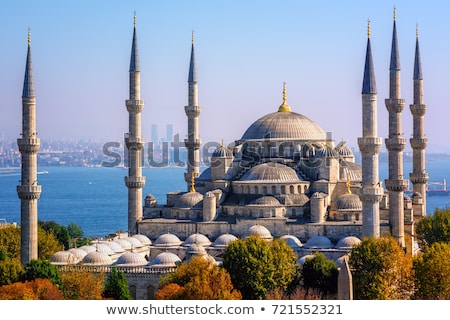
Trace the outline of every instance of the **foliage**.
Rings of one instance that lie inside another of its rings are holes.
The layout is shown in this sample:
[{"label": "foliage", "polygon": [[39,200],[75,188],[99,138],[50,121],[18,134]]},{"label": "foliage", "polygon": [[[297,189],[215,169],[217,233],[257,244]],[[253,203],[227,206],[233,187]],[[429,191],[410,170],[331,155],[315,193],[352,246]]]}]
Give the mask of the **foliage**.
[{"label": "foliage", "polygon": [[34,280],[22,282],[18,282],[8,285],[0,286],[0,300],[62,300],[63,296],[61,292],[50,280],[46,279],[34,279]]},{"label": "foliage", "polygon": [[282,240],[274,240],[271,244],[258,237],[252,236],[244,239],[233,241],[227,248],[224,253],[223,260],[223,265],[230,275],[232,282],[237,289],[242,293],[243,299],[264,299],[269,292],[276,289],[287,290],[292,288],[292,283],[297,279],[296,276],[297,269],[295,265],[296,260],[293,250]]},{"label": "foliage", "polygon": [[175,272],[162,278],[160,282],[160,288],[156,294],[156,299],[168,299],[173,300],[177,299],[202,300],[238,300],[242,298],[241,294],[234,288],[229,274],[225,269],[216,265],[200,256],[194,257],[190,260],[179,265]]},{"label": "foliage", "polygon": [[447,300],[450,299],[450,244],[435,242],[421,253],[414,257],[413,262],[413,267],[415,274],[415,294],[417,299],[443,299]]},{"label": "foliage", "polygon": [[447,208],[443,210],[436,208],[433,215],[427,216],[421,219],[417,226],[416,231],[419,243],[423,250],[426,246],[430,246],[436,242],[443,242],[450,243],[450,208]]},{"label": "foliage", "polygon": [[24,280],[31,280],[39,278],[42,279],[48,279],[54,284],[58,286],[62,284],[61,275],[58,268],[54,265],[51,264],[49,260],[35,259],[27,263],[24,276]]},{"label": "foliage", "polygon": [[41,228],[38,228],[38,258],[44,260],[48,260],[54,253],[63,249],[62,244],[58,241],[53,233],[47,232]]},{"label": "foliage", "polygon": [[16,226],[11,225],[0,228],[0,249],[6,253],[7,259],[15,259],[20,262],[20,244],[21,246],[20,239],[20,228]]},{"label": "foliage", "polygon": [[349,264],[352,271],[354,290],[354,298],[372,300],[409,299],[413,291],[412,259],[406,255],[393,237],[386,236],[377,238],[366,238],[362,239],[361,243],[353,248],[350,255]]},{"label": "foliage", "polygon": [[64,296],[64,299],[69,300],[101,300],[104,287],[104,279],[105,277],[103,273],[96,273],[90,272],[87,270],[80,269],[76,270],[68,271],[61,272],[62,284],[61,288]]},{"label": "foliage", "polygon": [[24,269],[20,262],[11,260],[7,260],[9,261],[0,261],[0,286],[5,285],[11,284],[13,283],[21,280],[24,274]]},{"label": "foliage", "polygon": [[132,300],[131,294],[129,290],[127,280],[123,272],[112,267],[111,271],[107,277],[103,293],[104,298],[112,298],[118,300]]},{"label": "foliage", "polygon": [[323,298],[329,294],[333,294],[337,292],[337,288],[338,270],[334,262],[327,259],[323,253],[316,252],[312,258],[307,258],[304,263],[302,269],[302,276],[303,284],[307,292],[311,288],[318,292]]},{"label": "foliage", "polygon": [[84,233],[80,226],[73,222],[68,224],[67,229],[70,237],[74,239],[75,238],[82,238],[84,235]]}]

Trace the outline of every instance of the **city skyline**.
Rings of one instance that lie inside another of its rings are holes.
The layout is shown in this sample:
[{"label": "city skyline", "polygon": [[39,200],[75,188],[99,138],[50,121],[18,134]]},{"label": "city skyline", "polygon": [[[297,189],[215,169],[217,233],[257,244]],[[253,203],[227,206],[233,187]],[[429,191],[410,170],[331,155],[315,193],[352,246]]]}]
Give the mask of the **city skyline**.
[{"label": "city skyline", "polygon": [[[66,138],[94,138],[106,141],[117,141],[127,130],[127,113],[125,105],[128,87],[128,72],[133,16],[136,12],[141,66],[141,91],[145,106],[142,113],[143,137],[150,142],[151,124],[156,123],[161,127],[171,122],[182,140],[188,128],[184,108],[187,103],[187,83],[191,37],[194,32],[199,80],[199,103],[203,110],[199,118],[200,136],[204,142],[212,141],[229,143],[239,138],[254,120],[277,109],[281,102],[283,81],[287,86],[287,99],[294,112],[303,114],[316,122],[338,142],[343,138],[352,147],[357,147],[357,138],[361,136],[361,110],[360,101],[368,18],[371,22],[371,38],[378,92],[378,130],[380,138],[388,137],[388,114],[383,102],[388,96],[389,64],[394,5],[396,9],[401,66],[401,81],[402,95],[406,101],[403,117],[404,136],[408,141],[412,132],[412,117],[408,108],[412,101],[412,81],[415,38],[418,24],[424,77],[424,100],[428,107],[425,117],[425,132],[429,141],[428,152],[450,151],[450,143],[442,133],[447,113],[445,104],[450,94],[445,88],[450,65],[446,55],[449,45],[444,39],[450,28],[446,18],[444,4],[437,6],[403,1],[366,4],[348,0],[345,6],[328,0],[312,4],[301,1],[248,1],[243,3],[236,1],[205,3],[200,1],[186,2],[149,3],[112,1],[61,3],[19,1],[0,5],[0,37],[7,45],[0,55],[3,64],[0,79],[0,92],[3,114],[0,120],[0,133],[12,138],[19,137],[21,121],[21,94],[26,52],[27,31],[30,27],[37,102],[37,124],[38,136],[45,139]],[[410,151],[409,140],[405,152]]]}]

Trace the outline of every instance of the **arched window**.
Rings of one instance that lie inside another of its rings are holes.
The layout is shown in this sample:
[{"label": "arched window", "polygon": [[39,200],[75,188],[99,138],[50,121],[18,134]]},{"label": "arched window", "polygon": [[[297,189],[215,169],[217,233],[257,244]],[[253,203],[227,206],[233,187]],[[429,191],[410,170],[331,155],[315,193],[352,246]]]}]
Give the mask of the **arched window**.
[{"label": "arched window", "polygon": [[129,287],[129,291],[134,300],[136,300],[136,286],[134,285],[130,285]]},{"label": "arched window", "polygon": [[292,184],[290,187],[290,193],[293,194],[295,193],[294,188],[294,187]]},{"label": "arched window", "polygon": [[267,186],[263,186],[263,194],[267,194]]},{"label": "arched window", "polygon": [[286,188],[283,184],[283,186],[281,186],[281,194],[286,194]]},{"label": "arched window", "polygon": [[150,285],[150,286],[147,287],[147,299],[150,300],[154,300],[155,298],[155,287],[154,287]]},{"label": "arched window", "polygon": [[254,194],[258,194],[258,186],[254,186]]},{"label": "arched window", "polygon": [[272,186],[272,194],[276,194],[276,186]]}]

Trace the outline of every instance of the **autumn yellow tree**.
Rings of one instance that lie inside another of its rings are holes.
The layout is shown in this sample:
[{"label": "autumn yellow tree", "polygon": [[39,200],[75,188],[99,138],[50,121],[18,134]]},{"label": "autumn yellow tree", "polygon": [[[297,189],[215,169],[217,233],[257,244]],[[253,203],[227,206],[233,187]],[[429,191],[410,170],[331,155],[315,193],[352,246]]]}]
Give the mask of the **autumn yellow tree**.
[{"label": "autumn yellow tree", "polygon": [[181,264],[174,273],[168,275],[162,278],[160,282],[160,288],[155,295],[156,299],[168,299],[173,300],[178,299],[187,300],[237,300],[241,299],[241,294],[233,287],[230,276],[224,268],[220,267],[203,257],[199,256]]},{"label": "autumn yellow tree", "polygon": [[63,296],[60,290],[48,279],[34,279],[34,280],[22,282],[18,282],[8,285],[0,286],[0,300],[62,300]]},{"label": "autumn yellow tree", "polygon": [[78,269],[79,270],[63,271],[61,272],[62,284],[62,290],[65,300],[101,300],[104,287],[104,280],[105,276],[104,273],[97,273],[89,272],[88,270]]}]

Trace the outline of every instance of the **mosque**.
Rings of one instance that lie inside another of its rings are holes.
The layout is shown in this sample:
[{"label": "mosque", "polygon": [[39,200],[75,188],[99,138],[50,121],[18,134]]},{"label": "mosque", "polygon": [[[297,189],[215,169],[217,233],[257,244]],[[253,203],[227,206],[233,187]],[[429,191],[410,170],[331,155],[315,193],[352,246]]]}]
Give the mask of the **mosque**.
[{"label": "mosque", "polygon": [[[136,298],[153,298],[160,275],[172,271],[179,263],[197,254],[220,264],[221,256],[228,244],[237,239],[254,235],[270,241],[276,238],[284,239],[294,250],[300,264],[312,253],[319,251],[340,265],[341,261],[362,238],[392,235],[407,253],[413,255],[417,249],[414,236],[415,224],[426,215],[426,187],[428,175],[425,169],[425,151],[427,140],[424,135],[424,116],[427,108],[423,100],[423,82],[418,35],[416,41],[413,82],[414,96],[410,108],[413,118],[413,136],[409,141],[413,151],[413,172],[408,174],[414,190],[411,195],[406,194],[408,183],[403,172],[403,150],[406,144],[402,129],[402,114],[405,102],[400,93],[400,64],[396,26],[396,15],[394,11],[389,92],[385,105],[389,113],[389,134],[384,141],[389,154],[389,177],[383,183],[378,177],[378,155],[383,142],[377,131],[377,93],[370,38],[370,21],[368,25],[367,44],[362,87],[362,135],[357,139],[361,155],[361,164],[356,163],[354,154],[345,141],[335,142],[331,134],[305,115],[295,112],[295,107],[288,104],[286,83],[284,84],[279,106],[274,106],[273,112],[259,117],[239,138],[229,145],[223,144],[212,153],[211,166],[200,172],[200,142],[199,131],[201,108],[198,103],[198,82],[193,38],[188,78],[188,103],[185,109],[188,125],[188,134],[185,144],[188,151],[188,161],[185,176],[186,192],[168,192],[166,204],[158,204],[152,194],[142,196],[142,189],[147,182],[141,168],[144,140],[141,134],[141,113],[145,107],[140,95],[140,68],[135,19],[129,73],[129,98],[125,103],[129,116],[129,132],[125,136],[129,160],[128,176],[124,178],[128,193],[128,232],[108,241],[98,241],[87,248],[57,252],[51,259],[52,263],[67,269],[79,265],[106,270],[113,266],[121,267],[126,273],[131,290]],[[22,158],[22,178],[17,190],[21,203],[21,260],[23,264],[37,257],[37,204],[42,188],[37,184],[36,157],[40,144],[36,134],[36,104],[29,37],[26,68],[22,100],[23,110],[23,131],[18,143]]]}]

